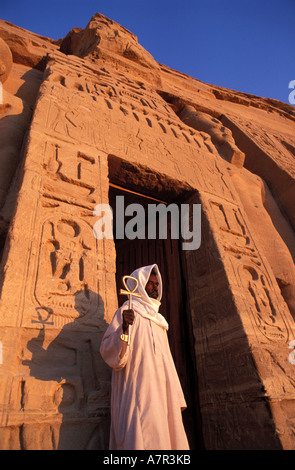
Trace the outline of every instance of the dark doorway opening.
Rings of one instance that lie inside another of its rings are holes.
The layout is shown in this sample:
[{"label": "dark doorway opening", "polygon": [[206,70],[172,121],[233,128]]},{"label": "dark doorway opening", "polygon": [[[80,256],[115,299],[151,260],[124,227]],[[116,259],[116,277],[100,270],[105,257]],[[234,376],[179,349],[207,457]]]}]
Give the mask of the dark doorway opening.
[{"label": "dark doorway opening", "polygon": [[[191,449],[203,449],[198,394],[198,389],[194,354],[193,336],[190,318],[186,310],[186,286],[183,272],[182,259],[179,240],[171,238],[169,226],[167,239],[136,239],[132,240],[126,239],[116,239],[116,196],[124,196],[124,206],[136,203],[147,208],[147,204],[164,202],[110,183],[109,196],[110,204],[113,210],[114,230],[114,237],[116,252],[116,272],[117,294],[122,287],[122,276],[131,274],[137,267],[153,264],[157,264],[161,273],[163,284],[163,293],[160,311],[169,323],[168,337],[171,350],[187,403],[188,408],[183,414],[183,419]],[[118,296],[120,306],[125,301],[125,297]]]}]

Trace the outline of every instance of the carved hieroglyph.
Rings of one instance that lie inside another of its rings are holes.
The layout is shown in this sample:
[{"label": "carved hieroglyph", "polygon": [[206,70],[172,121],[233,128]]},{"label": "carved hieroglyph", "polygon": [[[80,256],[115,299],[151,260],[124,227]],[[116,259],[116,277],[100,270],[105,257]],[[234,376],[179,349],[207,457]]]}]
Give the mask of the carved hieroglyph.
[{"label": "carved hieroglyph", "polygon": [[[286,104],[207,85],[157,63],[138,43],[137,38],[126,29],[97,13],[84,30],[75,28],[60,42],[49,40],[1,21],[0,35],[10,47],[13,57],[12,71],[4,83],[4,103],[1,107],[0,132],[3,136],[1,165],[6,175],[0,187],[3,196],[0,223],[2,257],[1,268],[1,311],[0,322],[1,366],[0,397],[1,403],[0,440],[2,449],[107,449],[110,411],[110,371],[102,362],[99,352],[101,338],[117,307],[115,274],[116,252],[113,240],[97,240],[93,233],[95,205],[108,202],[109,180],[131,190],[161,199],[167,193],[176,200],[180,187],[190,188],[186,203],[202,203],[202,243],[198,250],[180,253],[187,299],[187,312],[192,328],[192,347],[199,389],[196,404],[200,409],[201,422],[198,426],[205,449],[295,449],[293,405],[295,394],[295,370],[291,355],[295,337],[294,209],[291,203],[294,186],[294,108]],[[6,131],[8,124],[17,137],[14,142]]]}]

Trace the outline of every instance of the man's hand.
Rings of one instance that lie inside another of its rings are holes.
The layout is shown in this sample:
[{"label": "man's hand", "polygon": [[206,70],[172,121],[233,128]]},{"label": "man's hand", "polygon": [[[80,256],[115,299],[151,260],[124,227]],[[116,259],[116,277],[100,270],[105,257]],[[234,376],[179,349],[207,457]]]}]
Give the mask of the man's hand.
[{"label": "man's hand", "polygon": [[126,334],[128,330],[129,325],[132,325],[134,321],[134,311],[131,309],[127,309],[129,310],[124,310],[122,314],[123,316],[122,329],[123,327],[123,333]]}]

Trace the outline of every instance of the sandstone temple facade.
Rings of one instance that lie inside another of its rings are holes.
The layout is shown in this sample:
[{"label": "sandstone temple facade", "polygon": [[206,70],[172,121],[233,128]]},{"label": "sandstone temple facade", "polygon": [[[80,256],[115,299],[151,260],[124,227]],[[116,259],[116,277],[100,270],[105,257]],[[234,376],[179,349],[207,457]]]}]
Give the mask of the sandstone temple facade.
[{"label": "sandstone temple facade", "polygon": [[[59,42],[38,35],[0,20],[0,69],[1,91],[0,118],[0,404],[0,449],[107,449],[110,417],[110,371],[99,355],[101,338],[121,299],[117,295],[123,275],[144,264],[157,263],[163,275],[164,293],[162,313],[168,315],[170,344],[188,404],[184,420],[192,449],[295,449],[295,209],[295,108],[284,103],[206,84],[156,62],[131,32],[100,14],[95,14],[85,29],[74,28]],[[122,194],[126,203],[150,203],[201,204],[201,246],[194,250],[183,250],[178,239],[97,239],[92,229],[98,218],[94,210],[99,203],[110,204],[116,213],[115,200]]]}]

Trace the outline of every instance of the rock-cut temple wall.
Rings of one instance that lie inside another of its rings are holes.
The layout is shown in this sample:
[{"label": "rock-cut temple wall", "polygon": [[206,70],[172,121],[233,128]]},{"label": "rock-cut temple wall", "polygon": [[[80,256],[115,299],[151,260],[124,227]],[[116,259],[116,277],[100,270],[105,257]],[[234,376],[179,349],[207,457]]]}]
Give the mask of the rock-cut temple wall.
[{"label": "rock-cut temple wall", "polygon": [[[189,397],[186,424],[192,448],[219,449],[295,449],[295,269],[294,265],[295,245],[295,108],[284,103],[206,84],[159,63],[139,44],[135,35],[106,17],[96,13],[85,29],[75,28],[59,41],[40,36],[0,20],[0,74],[2,102],[0,106],[0,291],[0,445],[2,449],[107,449],[110,417],[111,373],[100,357],[99,349],[101,338],[118,305],[117,293],[118,271],[142,260],[158,263],[163,273],[167,305],[179,294],[185,304],[184,315],[176,309],[169,319],[172,350],[185,391]],[[153,255],[147,256],[147,244],[142,251],[130,242],[121,247],[112,239],[99,239],[94,236],[95,206],[101,203],[108,204],[116,191],[163,201],[201,205],[201,243],[199,249],[174,251],[158,241]],[[133,262],[123,257],[135,252]]]}]

